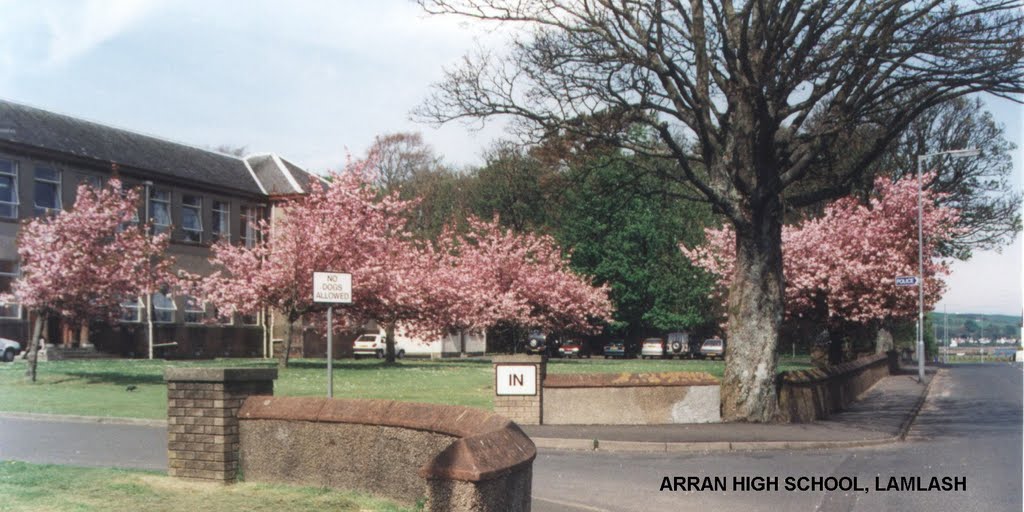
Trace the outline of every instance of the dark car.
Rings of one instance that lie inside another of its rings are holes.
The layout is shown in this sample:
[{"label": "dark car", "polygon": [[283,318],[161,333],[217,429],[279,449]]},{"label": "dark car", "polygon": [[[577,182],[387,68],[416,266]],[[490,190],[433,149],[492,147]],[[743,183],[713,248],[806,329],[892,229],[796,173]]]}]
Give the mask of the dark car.
[{"label": "dark car", "polygon": [[635,344],[632,344],[624,340],[613,340],[604,345],[603,354],[605,358],[631,358],[636,356],[636,349]]},{"label": "dark car", "polygon": [[685,332],[672,332],[667,335],[668,350],[667,353],[670,358],[678,356],[680,359],[687,358],[694,358],[699,352],[701,345],[699,341],[691,342],[689,334]]},{"label": "dark car", "polygon": [[548,347],[547,336],[539,332],[531,332],[526,343],[526,352],[529,354],[546,354]]}]

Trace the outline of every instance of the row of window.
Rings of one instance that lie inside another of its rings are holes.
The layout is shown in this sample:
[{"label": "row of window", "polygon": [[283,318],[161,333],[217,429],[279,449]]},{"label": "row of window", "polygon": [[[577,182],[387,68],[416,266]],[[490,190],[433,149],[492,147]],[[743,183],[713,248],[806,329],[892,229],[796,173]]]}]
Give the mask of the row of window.
[{"label": "row of window", "polygon": [[[33,213],[39,215],[61,211],[61,172],[51,167],[36,165],[34,175]],[[17,219],[19,203],[17,162],[0,158],[0,218]],[[181,204],[181,230],[185,241],[200,243],[204,242],[203,209],[203,196],[183,193]],[[152,220],[154,232],[163,233],[172,230],[172,203],[170,191],[151,187],[148,198],[148,218]],[[211,205],[210,226],[211,242],[223,239],[230,240],[231,233],[230,222],[231,204],[224,201],[212,200]],[[259,208],[245,206],[239,213],[239,237],[246,247],[251,247],[256,243],[258,235],[258,219],[262,216]],[[86,176],[82,179],[95,187],[102,187],[102,179],[96,176]]]},{"label": "row of window", "polygon": [[[210,312],[205,304],[191,297],[185,297],[184,320],[185,324],[208,325],[231,325],[233,322],[230,315],[225,316],[220,314],[214,307]],[[157,323],[175,323],[175,313],[178,307],[171,295],[157,292],[152,295],[151,305],[152,322]],[[145,307],[141,298],[135,298],[121,303],[122,311],[120,321],[127,323],[136,323],[143,321],[142,314]],[[239,315],[240,325],[259,325],[258,315]]]},{"label": "row of window", "polygon": [[[61,199],[61,175],[59,171],[51,167],[43,166],[36,166],[33,185],[33,210],[35,215],[58,211],[62,208]],[[18,169],[15,161],[0,159],[0,217],[18,219],[18,208],[20,203],[18,191]]]},{"label": "row of window", "polygon": [[[181,204],[181,226],[184,240],[199,243],[204,242],[203,207],[203,197],[198,195],[183,194]],[[155,234],[169,232],[172,226],[171,205],[171,192],[152,188],[149,193],[149,217],[152,221]],[[231,212],[231,204],[225,201],[211,200],[210,221],[211,242],[221,240],[230,240],[231,232],[230,224]],[[253,247],[258,238],[258,221],[262,213],[258,207],[244,206],[239,213],[239,232],[241,241],[247,247]]]}]

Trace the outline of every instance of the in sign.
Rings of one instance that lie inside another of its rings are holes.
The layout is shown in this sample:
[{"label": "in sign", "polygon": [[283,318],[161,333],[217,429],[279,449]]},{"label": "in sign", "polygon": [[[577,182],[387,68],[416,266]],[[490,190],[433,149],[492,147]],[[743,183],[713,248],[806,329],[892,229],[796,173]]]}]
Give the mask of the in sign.
[{"label": "in sign", "polygon": [[315,303],[350,304],[352,301],[351,278],[351,274],[343,273],[313,272],[313,299]]},{"label": "in sign", "polygon": [[535,365],[497,365],[496,370],[496,384],[495,388],[497,396],[533,396],[537,394],[537,370]]},{"label": "in sign", "polygon": [[895,282],[896,286],[917,286],[918,282],[918,278],[915,276],[899,276],[895,278]]}]

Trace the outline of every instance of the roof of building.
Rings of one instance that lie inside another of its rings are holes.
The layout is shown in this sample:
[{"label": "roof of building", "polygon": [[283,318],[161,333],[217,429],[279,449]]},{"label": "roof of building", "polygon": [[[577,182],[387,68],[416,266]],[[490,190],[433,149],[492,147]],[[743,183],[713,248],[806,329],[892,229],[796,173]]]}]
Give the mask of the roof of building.
[{"label": "roof of building", "polygon": [[[302,193],[306,187],[301,185],[298,191],[291,181],[308,182],[309,173],[275,155],[263,155],[244,159],[221,153],[101,124],[0,99],[0,140],[44,149],[75,156],[149,171],[172,178],[237,190],[260,195]],[[274,160],[282,160],[279,166]]]},{"label": "roof of building", "polygon": [[289,161],[275,154],[258,154],[246,156],[245,159],[269,195],[286,195],[310,192],[310,179],[318,179],[315,175],[311,174]]}]

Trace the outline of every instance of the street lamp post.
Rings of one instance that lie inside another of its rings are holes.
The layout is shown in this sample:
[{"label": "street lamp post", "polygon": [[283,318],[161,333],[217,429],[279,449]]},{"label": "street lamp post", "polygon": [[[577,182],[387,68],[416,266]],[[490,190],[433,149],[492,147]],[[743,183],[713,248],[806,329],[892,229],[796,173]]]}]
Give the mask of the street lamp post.
[{"label": "street lamp post", "polygon": [[918,155],[917,162],[918,208],[919,267],[918,279],[919,297],[919,314],[917,328],[917,352],[919,381],[923,382],[925,377],[924,360],[925,355],[923,337],[923,287],[924,283],[923,262],[923,189],[922,178],[924,162],[929,158],[944,155],[948,155],[954,158],[965,158],[979,155],[980,151],[975,148],[951,150]]}]

